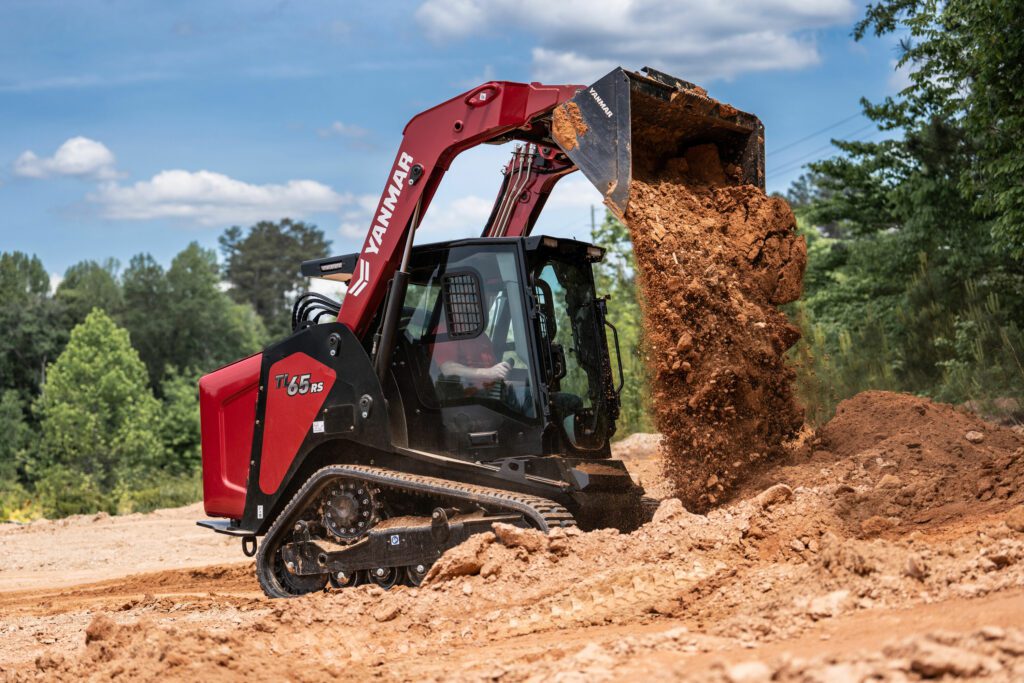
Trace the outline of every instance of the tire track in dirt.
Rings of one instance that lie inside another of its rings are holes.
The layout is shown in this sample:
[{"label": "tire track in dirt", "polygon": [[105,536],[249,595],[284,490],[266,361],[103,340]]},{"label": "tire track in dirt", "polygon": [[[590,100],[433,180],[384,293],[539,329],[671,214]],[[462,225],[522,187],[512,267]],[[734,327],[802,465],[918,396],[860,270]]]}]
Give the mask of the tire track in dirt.
[{"label": "tire track in dirt", "polygon": [[0,592],[0,608],[3,612],[36,615],[59,614],[79,609],[103,609],[113,605],[125,604],[126,600],[144,598],[165,598],[202,600],[211,594],[217,594],[221,600],[232,596],[248,602],[262,593],[253,584],[253,563],[220,565],[191,569],[180,569],[144,573],[66,588]]}]

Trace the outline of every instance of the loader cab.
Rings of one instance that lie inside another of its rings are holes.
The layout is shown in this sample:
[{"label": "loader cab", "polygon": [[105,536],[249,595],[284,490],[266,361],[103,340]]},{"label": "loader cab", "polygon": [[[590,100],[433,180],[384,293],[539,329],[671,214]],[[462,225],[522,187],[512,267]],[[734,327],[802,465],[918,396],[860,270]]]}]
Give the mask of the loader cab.
[{"label": "loader cab", "polygon": [[603,250],[583,242],[539,237],[473,239],[415,247],[409,267],[410,281],[405,298],[392,369],[404,409],[409,447],[481,461],[520,456],[578,454],[592,457],[606,453],[618,406],[604,328],[604,302],[595,296],[591,263],[602,258]]}]

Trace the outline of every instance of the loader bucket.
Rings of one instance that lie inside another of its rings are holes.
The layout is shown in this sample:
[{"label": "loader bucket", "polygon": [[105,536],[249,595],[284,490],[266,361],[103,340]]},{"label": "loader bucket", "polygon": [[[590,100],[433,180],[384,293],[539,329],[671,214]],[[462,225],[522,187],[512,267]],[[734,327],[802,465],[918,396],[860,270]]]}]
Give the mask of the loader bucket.
[{"label": "loader bucket", "polygon": [[667,159],[683,156],[688,147],[710,143],[716,144],[723,165],[739,166],[739,182],[765,188],[763,126],[757,117],[711,99],[697,86],[645,67],[642,74],[617,68],[558,107],[553,114],[552,135],[555,141],[583,173],[605,195],[605,203],[621,218],[625,215],[630,195],[630,184],[635,171],[655,175]]}]

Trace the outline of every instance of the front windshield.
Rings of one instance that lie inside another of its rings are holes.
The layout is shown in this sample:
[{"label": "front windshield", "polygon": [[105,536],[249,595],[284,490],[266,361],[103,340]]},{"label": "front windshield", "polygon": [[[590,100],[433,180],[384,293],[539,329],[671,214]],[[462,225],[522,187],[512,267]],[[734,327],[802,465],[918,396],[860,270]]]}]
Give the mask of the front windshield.
[{"label": "front windshield", "polygon": [[603,347],[604,335],[597,311],[592,275],[589,265],[539,255],[532,269],[534,293],[540,310],[539,315],[541,344],[547,347],[549,363],[549,393],[553,411],[566,436],[575,447],[590,449],[603,447],[607,434],[607,418],[603,403],[604,379],[607,362]]}]

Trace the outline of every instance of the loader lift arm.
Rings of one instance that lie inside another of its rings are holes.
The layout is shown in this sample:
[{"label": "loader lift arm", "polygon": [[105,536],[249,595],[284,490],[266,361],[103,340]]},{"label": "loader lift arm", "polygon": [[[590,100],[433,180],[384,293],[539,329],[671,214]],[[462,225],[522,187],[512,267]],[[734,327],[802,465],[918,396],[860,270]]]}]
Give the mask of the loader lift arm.
[{"label": "loader lift arm", "polygon": [[[491,81],[419,114],[405,126],[402,141],[358,259],[338,319],[360,338],[364,338],[386,294],[387,284],[398,270],[413,238],[413,218],[422,219],[445,173],[458,154],[480,144],[520,138],[542,146],[548,132],[535,130],[536,126],[547,126],[537,120],[576,94],[583,86],[572,85],[550,86],[500,81]],[[536,175],[532,182],[545,190],[542,199],[540,192],[532,192],[533,202],[520,202],[512,196],[515,222],[518,231],[527,230],[522,214],[535,217],[557,179],[573,169],[569,165],[556,175]],[[513,174],[506,174],[506,181],[514,181]]]}]

